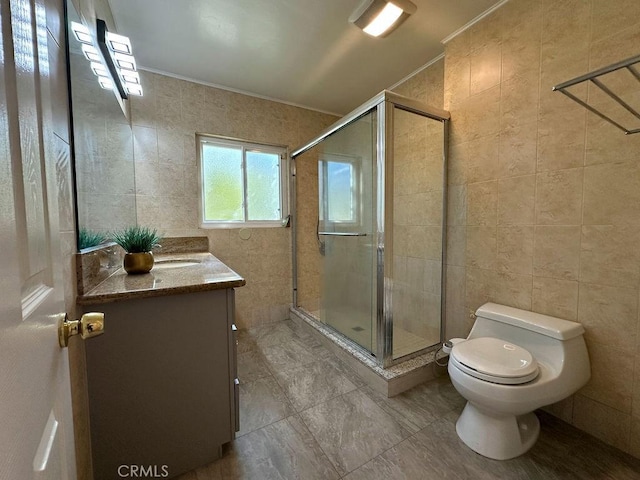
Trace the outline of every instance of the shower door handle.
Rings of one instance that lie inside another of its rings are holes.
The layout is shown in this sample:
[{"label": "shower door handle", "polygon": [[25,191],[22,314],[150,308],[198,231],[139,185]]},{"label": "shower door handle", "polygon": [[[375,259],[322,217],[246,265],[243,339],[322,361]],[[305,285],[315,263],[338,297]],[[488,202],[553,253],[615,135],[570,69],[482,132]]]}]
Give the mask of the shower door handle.
[{"label": "shower door handle", "polygon": [[325,236],[334,236],[355,237],[361,237],[369,235],[367,233],[349,232],[318,232],[318,235]]}]

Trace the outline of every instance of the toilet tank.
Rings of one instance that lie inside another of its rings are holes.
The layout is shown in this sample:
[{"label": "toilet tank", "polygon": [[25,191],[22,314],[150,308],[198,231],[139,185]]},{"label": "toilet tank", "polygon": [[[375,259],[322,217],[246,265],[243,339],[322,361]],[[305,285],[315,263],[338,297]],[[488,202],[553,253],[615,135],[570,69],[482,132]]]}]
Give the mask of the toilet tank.
[{"label": "toilet tank", "polygon": [[567,359],[574,358],[588,365],[588,358],[583,335],[584,329],[581,324],[541,314],[493,303],[486,303],[476,310],[476,321],[467,339],[482,337],[493,337],[505,340],[529,350],[536,358],[555,370],[562,369]]},{"label": "toilet tank", "polygon": [[581,324],[541,314],[493,303],[487,303],[479,307],[476,312],[477,322],[482,319],[486,319],[533,332],[562,341],[576,337],[584,333],[584,329]]}]

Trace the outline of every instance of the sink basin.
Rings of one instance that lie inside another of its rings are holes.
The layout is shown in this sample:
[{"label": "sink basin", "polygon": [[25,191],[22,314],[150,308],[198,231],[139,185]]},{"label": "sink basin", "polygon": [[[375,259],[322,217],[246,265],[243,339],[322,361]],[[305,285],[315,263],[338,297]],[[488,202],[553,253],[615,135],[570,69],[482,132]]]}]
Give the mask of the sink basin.
[{"label": "sink basin", "polygon": [[194,266],[200,264],[200,261],[192,259],[169,259],[163,260],[155,261],[153,269],[163,269],[180,268]]}]

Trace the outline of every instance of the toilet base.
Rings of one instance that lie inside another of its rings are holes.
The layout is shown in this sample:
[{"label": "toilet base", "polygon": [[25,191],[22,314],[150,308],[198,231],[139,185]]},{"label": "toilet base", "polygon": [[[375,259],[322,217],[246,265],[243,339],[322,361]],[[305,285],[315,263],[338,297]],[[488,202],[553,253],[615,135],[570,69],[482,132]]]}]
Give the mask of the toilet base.
[{"label": "toilet base", "polygon": [[498,460],[507,460],[523,454],[533,446],[539,435],[540,427],[539,420],[533,412],[518,416],[512,415],[500,415],[482,409],[468,401],[456,425],[456,430],[459,437],[469,448],[486,457]]}]

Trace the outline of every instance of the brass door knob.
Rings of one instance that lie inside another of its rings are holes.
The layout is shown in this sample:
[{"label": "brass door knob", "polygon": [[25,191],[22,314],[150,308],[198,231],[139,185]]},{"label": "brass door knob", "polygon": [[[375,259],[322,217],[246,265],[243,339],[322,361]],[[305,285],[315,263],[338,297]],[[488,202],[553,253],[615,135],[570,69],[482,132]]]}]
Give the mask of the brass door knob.
[{"label": "brass door knob", "polygon": [[61,314],[58,325],[58,336],[60,347],[67,347],[69,342],[69,338],[79,334],[84,339],[90,338],[104,333],[104,314],[99,312],[91,312],[83,315],[80,320],[69,321],[67,314]]}]

